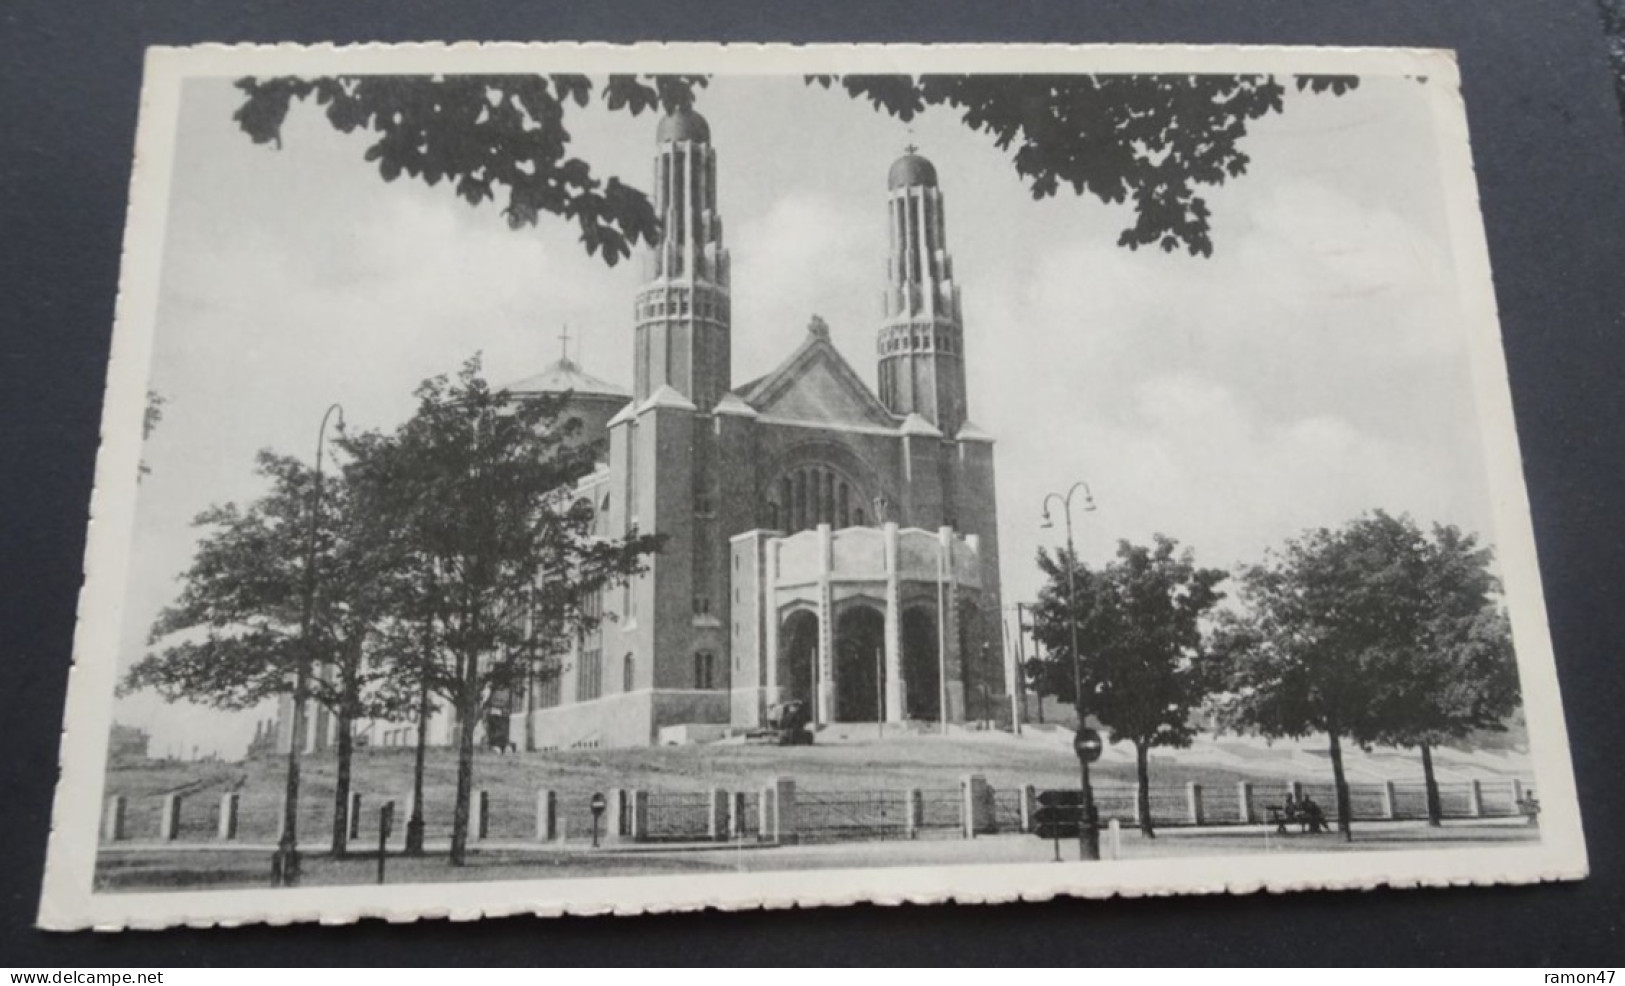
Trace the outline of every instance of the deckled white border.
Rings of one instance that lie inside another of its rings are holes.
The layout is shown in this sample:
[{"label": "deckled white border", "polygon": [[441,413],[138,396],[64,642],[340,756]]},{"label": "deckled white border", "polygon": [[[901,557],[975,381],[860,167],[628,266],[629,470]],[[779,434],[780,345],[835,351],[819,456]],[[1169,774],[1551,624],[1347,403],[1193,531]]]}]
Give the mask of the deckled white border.
[{"label": "deckled white border", "polygon": [[[87,551],[45,881],[38,922],[49,929],[119,929],[305,922],[346,923],[368,916],[403,922],[431,916],[461,919],[521,913],[548,915],[910,902],[990,902],[1072,895],[1092,897],[1389,886],[1520,883],[1584,877],[1587,864],[1550,643],[1454,55],[1447,51],[1255,47],[976,45],[722,45],[426,44],[391,46],[208,46],[148,51]],[[1435,120],[1448,221],[1491,487],[1495,530],[1520,668],[1534,771],[1543,807],[1540,844],[1512,847],[1254,855],[1059,864],[987,864],[859,869],[318,888],[99,894],[92,892],[123,598],[130,555],[139,456],[181,85],[187,77],[292,74],[472,72],[701,72],[715,75],[928,72],[1262,73],[1424,77]]]}]

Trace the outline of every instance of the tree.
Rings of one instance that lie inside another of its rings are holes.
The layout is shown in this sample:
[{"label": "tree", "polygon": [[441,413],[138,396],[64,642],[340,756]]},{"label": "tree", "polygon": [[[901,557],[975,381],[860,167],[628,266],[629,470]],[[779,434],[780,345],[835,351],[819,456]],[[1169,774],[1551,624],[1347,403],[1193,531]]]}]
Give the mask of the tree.
[{"label": "tree", "polygon": [[1341,746],[1346,739],[1364,747],[1380,739],[1386,727],[1384,703],[1394,677],[1395,641],[1417,633],[1423,623],[1426,603],[1414,589],[1425,580],[1422,537],[1411,522],[1377,511],[1335,529],[1311,529],[1242,573],[1239,585],[1246,612],[1227,621],[1216,646],[1231,667],[1229,722],[1274,737],[1299,737],[1318,732],[1328,736],[1339,831],[1351,840],[1349,795]]},{"label": "tree", "polygon": [[[1211,653],[1204,646],[1203,623],[1223,597],[1217,587],[1228,575],[1221,570],[1197,568],[1191,550],[1180,551],[1177,541],[1159,534],[1150,547],[1120,541],[1115,560],[1093,573],[1061,552],[1053,557],[1041,552],[1040,563],[1049,577],[1037,607],[1038,630],[1052,654],[1065,655],[1056,665],[1067,669],[1056,678],[1071,677],[1070,617],[1078,618],[1081,676],[1088,710],[1119,739],[1130,740],[1136,751],[1138,814],[1143,835],[1154,838],[1149,792],[1149,751],[1158,746],[1186,747],[1195,735],[1194,713],[1221,682]],[[1066,564],[1078,564],[1079,613],[1069,614]]]},{"label": "tree", "polygon": [[[1207,257],[1212,251],[1209,207],[1199,191],[1245,175],[1251,159],[1240,147],[1250,123],[1285,109],[1288,86],[1270,75],[887,75],[807,78],[810,85],[834,86],[905,122],[933,105],[958,112],[967,128],[990,135],[1038,199],[1054,196],[1063,185],[1107,203],[1132,203],[1136,220],[1117,241],[1130,249],[1151,245]],[[254,142],[279,144],[282,127],[293,101],[314,100],[339,132],[365,130],[378,136],[364,154],[387,182],[406,174],[434,186],[446,180],[462,198],[477,205],[506,190],[505,216],[512,227],[533,226],[545,212],[577,223],[585,249],[614,266],[637,242],[655,243],[660,224],[645,193],[613,176],[601,180],[582,158],[568,157],[567,115],[589,105],[596,83],[584,75],[546,75],[358,76],[238,80],[245,98],[233,117]],[[657,106],[667,112],[690,107],[706,76],[611,75],[598,90],[609,110],[637,114]],[[1359,85],[1356,76],[1295,76],[1291,83],[1299,92],[1343,94]]]},{"label": "tree", "polygon": [[[168,701],[190,700],[229,710],[242,710],[289,692],[289,682],[314,652],[318,670],[309,676],[308,698],[327,708],[338,720],[332,852],[341,856],[347,849],[347,824],[353,724],[357,719],[391,714],[395,709],[376,689],[385,672],[367,657],[368,638],[385,614],[383,583],[390,559],[378,550],[377,529],[358,504],[344,473],[324,478],[313,553],[310,549],[314,472],[296,459],[262,450],[257,459],[257,472],[269,481],[270,491],[244,509],[232,504],[209,508],[194,523],[213,531],[200,541],[177,600],[158,615],[149,635],[152,650],[127,671],[120,688],[126,692],[150,686]],[[308,569],[313,560],[316,566],[309,645],[303,636]]]},{"label": "tree", "polygon": [[580,421],[559,419],[566,402],[562,395],[515,400],[486,386],[477,357],[466,363],[454,382],[441,375],[419,387],[417,413],[393,436],[389,477],[397,512],[391,520],[429,577],[417,583],[411,609],[399,614],[403,625],[433,628],[419,652],[426,686],[447,700],[456,717],[458,769],[450,862],[465,863],[476,729],[496,698],[523,686],[538,660],[557,659],[576,635],[591,629],[597,619],[591,599],[643,571],[646,557],[660,548],[661,538],[634,532],[620,538],[592,535],[593,506],[576,500],[575,485],[595,468],[596,448],[576,440]]},{"label": "tree", "polygon": [[1490,568],[1493,552],[1453,526],[1435,526],[1430,539],[1422,541],[1419,531],[1410,543],[1419,547],[1423,559],[1415,568],[1422,580],[1413,590],[1423,602],[1419,624],[1394,635],[1390,660],[1382,679],[1389,685],[1382,699],[1381,741],[1398,746],[1416,746],[1423,765],[1429,825],[1441,825],[1442,807],[1431,754],[1439,744],[1462,740],[1481,730],[1502,732],[1521,699],[1509,624],[1496,599],[1500,587]]}]

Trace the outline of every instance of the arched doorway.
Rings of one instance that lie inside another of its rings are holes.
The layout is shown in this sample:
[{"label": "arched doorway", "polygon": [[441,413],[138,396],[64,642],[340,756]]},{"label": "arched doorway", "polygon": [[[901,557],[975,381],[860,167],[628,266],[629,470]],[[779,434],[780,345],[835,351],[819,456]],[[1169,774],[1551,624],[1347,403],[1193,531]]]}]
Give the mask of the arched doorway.
[{"label": "arched doorway", "polygon": [[885,623],[883,614],[877,609],[867,605],[852,605],[836,619],[835,650],[835,720],[842,722],[883,722]]},{"label": "arched doorway", "polygon": [[940,677],[936,612],[928,606],[915,606],[904,609],[901,626],[903,675],[906,691],[904,702],[907,719],[935,721],[940,717]]},{"label": "arched doorway", "polygon": [[818,617],[810,610],[796,610],[785,617],[780,630],[781,650],[784,660],[780,667],[788,671],[781,680],[786,684],[784,700],[799,700],[806,703],[810,713],[815,707],[818,653]]}]

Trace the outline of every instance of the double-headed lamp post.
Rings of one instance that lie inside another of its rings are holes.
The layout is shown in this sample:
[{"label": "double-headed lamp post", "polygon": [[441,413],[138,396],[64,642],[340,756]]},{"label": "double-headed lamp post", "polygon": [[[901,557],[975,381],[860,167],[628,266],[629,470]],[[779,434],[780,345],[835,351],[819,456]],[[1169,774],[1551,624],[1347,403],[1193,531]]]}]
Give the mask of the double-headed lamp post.
[{"label": "double-headed lamp post", "polygon": [[297,809],[300,781],[300,766],[305,727],[307,694],[310,674],[316,658],[313,631],[315,596],[317,583],[316,566],[318,522],[321,505],[323,457],[325,446],[325,432],[330,418],[337,412],[339,428],[343,427],[343,408],[335,402],[326,409],[319,425],[307,532],[301,634],[301,652],[295,671],[289,731],[289,748],[282,831],[272,865],[274,881],[284,887],[298,886],[300,877],[300,864],[297,842]]},{"label": "double-headed lamp post", "polygon": [[1075,575],[1077,561],[1071,512],[1073,497],[1081,490],[1083,494],[1082,507],[1083,513],[1096,510],[1088,484],[1079,480],[1064,496],[1051,491],[1044,499],[1042,528],[1053,528],[1054,524],[1050,512],[1050,500],[1060,501],[1064,516],[1066,533],[1068,594],[1071,652],[1074,674],[1075,713],[1077,738],[1074,745],[1079,760],[1081,777],[1081,792],[1080,857],[1085,860],[1100,859],[1099,834],[1090,780],[1089,763],[1098,752],[1098,739],[1087,728],[1081,669],[1082,659],[1079,649],[1077,602]]}]

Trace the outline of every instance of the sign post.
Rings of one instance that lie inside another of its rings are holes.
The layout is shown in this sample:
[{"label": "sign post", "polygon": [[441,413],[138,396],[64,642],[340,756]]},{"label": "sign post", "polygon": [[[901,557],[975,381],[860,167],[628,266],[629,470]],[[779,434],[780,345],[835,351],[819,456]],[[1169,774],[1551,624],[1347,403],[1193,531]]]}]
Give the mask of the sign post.
[{"label": "sign post", "polygon": [[388,801],[380,808],[377,874],[377,883],[381,885],[385,883],[385,873],[387,854],[387,842],[391,835],[394,821],[395,807],[394,801]]},{"label": "sign post", "polygon": [[601,792],[595,792],[590,799],[589,805],[592,817],[592,848],[599,848],[599,836],[600,822],[606,807],[606,798]]},{"label": "sign post", "polygon": [[1088,766],[1099,759],[1103,750],[1103,742],[1098,732],[1085,726],[1080,720],[1074,741],[1074,750],[1080,763],[1081,785],[1081,826],[1079,832],[1081,860],[1098,860],[1100,856],[1098,827]]}]

